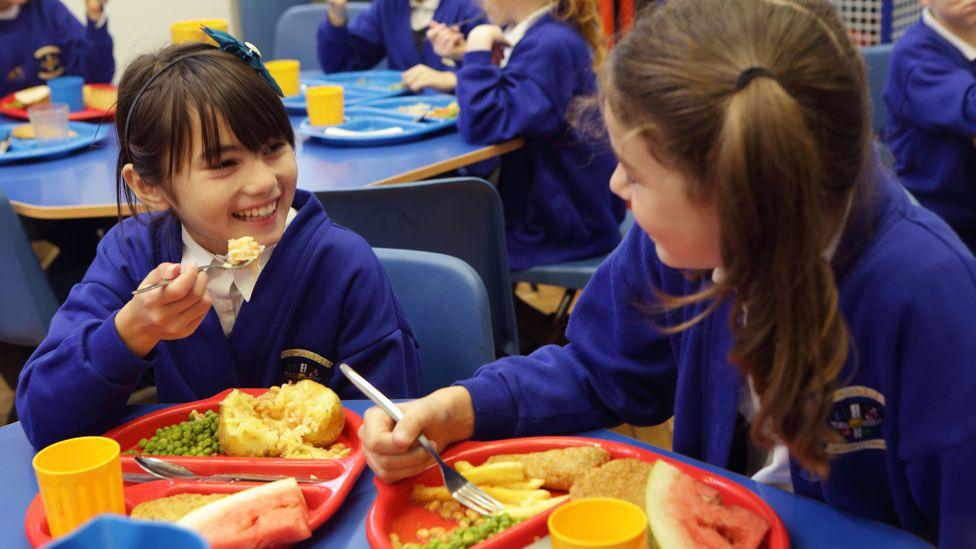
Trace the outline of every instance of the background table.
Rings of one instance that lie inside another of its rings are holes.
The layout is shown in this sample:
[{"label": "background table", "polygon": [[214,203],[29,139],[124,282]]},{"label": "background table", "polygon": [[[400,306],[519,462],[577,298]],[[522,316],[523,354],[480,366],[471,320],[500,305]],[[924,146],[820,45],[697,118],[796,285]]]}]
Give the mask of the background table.
[{"label": "background table", "polygon": [[[437,175],[515,150],[523,145],[522,139],[489,146],[467,144],[456,130],[418,141],[398,145],[358,148],[342,148],[323,145],[296,133],[296,149],[299,173],[298,187],[312,192],[419,180]],[[41,219],[71,219],[116,216],[115,166],[119,148],[113,125],[106,139],[87,150],[61,158],[0,166],[0,187],[20,215]],[[302,118],[291,117],[293,125],[296,129]]]},{"label": "background table", "polygon": [[[855,517],[812,500],[776,489],[678,455],[662,452],[679,460],[695,464],[719,475],[734,479],[760,495],[778,514],[788,530],[793,548],[800,549],[808,548],[881,547],[888,549],[929,547],[926,543],[913,536],[884,524]],[[19,423],[0,428],[0,485],[3,491],[0,501],[0,536],[4,548],[13,549],[29,547],[24,534],[23,521],[28,505],[37,493],[37,486],[31,465],[33,453]],[[313,538],[296,547],[363,548],[368,547],[365,535],[366,514],[375,497],[374,477],[367,468],[338,512],[324,525],[317,530]],[[646,448],[650,446],[606,430],[599,430],[581,435],[624,442]],[[370,404],[366,401],[345,401],[345,405],[361,415]],[[133,406],[129,418],[136,417],[161,406]]]}]

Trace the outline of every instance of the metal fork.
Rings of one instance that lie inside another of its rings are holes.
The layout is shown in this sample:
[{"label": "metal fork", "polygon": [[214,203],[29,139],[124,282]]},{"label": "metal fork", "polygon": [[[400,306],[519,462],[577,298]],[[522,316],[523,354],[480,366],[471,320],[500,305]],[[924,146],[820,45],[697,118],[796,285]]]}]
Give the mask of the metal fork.
[{"label": "metal fork", "polygon": [[[241,269],[248,266],[255,261],[256,257],[243,263],[233,265],[228,263],[220,264],[213,264],[198,268],[198,272],[206,272],[210,270],[234,270]],[[176,279],[169,279],[132,291],[132,295],[136,295],[150,291],[167,285]]]},{"label": "metal fork", "polygon": [[0,154],[6,153],[10,148],[12,137],[12,132],[8,130],[0,141]]},{"label": "metal fork", "polygon": [[[490,515],[505,509],[502,504],[469,481],[444,462],[427,438],[422,434],[417,438],[420,445],[435,458],[440,466],[445,485],[453,498],[463,505],[483,515]],[[375,404],[397,422],[401,421],[405,417],[398,407],[378,390],[346,364],[340,364],[339,368],[349,381],[361,391]]]}]

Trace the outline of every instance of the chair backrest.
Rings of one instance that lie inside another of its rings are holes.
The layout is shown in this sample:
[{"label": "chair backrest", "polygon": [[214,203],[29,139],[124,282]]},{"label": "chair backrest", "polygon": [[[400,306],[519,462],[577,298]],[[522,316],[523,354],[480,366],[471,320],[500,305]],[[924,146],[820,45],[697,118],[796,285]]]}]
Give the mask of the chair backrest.
[{"label": "chair backrest", "polygon": [[881,135],[884,129],[886,108],[883,93],[893,47],[893,43],[866,47],[861,50],[866,66],[869,93],[872,105],[872,125],[876,134]]},{"label": "chair backrest", "polygon": [[17,216],[4,193],[0,192],[0,255],[3,259],[0,264],[0,341],[13,344],[37,346],[47,334],[51,319],[58,307],[57,301]]},{"label": "chair backrest", "polygon": [[487,293],[478,274],[464,261],[448,255],[410,250],[376,248],[375,251],[386,271],[395,293],[403,306],[419,345],[422,364],[421,389],[423,394],[448,386],[456,380],[470,377],[478,367],[494,360],[494,350]]},{"label": "chair backrest", "polygon": [[464,260],[479,274],[488,292],[496,352],[508,355],[518,354],[518,339],[511,283],[509,272],[501,200],[495,188],[488,182],[475,178],[453,178],[439,180],[353,189],[325,191],[316,193],[331,218],[336,222],[360,234],[374,247],[409,249],[447,254]]},{"label": "chair backrest", "polygon": [[236,0],[230,4],[236,7],[237,17],[239,24],[239,37],[257,46],[266,60],[272,58],[274,44],[276,24],[280,17],[288,8],[302,4],[307,4],[309,0]]},{"label": "chair backrest", "polygon": [[[302,70],[320,70],[321,66],[317,54],[317,31],[326,14],[327,3],[319,3],[294,6],[285,10],[278,19],[275,28],[273,54],[273,59],[296,59],[300,61]],[[357,2],[348,2],[348,17],[351,22],[369,7],[369,2]]]}]

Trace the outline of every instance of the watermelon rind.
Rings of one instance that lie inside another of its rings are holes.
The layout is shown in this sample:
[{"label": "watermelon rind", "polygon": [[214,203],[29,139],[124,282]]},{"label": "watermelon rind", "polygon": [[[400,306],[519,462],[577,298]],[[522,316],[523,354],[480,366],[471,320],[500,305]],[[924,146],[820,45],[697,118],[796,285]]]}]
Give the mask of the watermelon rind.
[{"label": "watermelon rind", "polygon": [[651,547],[662,549],[693,549],[695,544],[688,531],[681,523],[675,514],[677,510],[669,501],[670,496],[675,488],[675,483],[682,474],[679,469],[659,459],[654,464],[650,472],[646,488],[645,508],[649,525],[649,543]]}]

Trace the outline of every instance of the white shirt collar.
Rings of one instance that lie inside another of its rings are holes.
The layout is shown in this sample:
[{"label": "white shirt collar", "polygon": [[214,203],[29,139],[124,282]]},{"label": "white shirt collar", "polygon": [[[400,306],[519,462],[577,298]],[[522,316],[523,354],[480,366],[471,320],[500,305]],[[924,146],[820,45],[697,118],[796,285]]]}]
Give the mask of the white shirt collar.
[{"label": "white shirt collar", "polygon": [[[260,274],[270,258],[276,246],[270,246],[265,248],[255,262],[249,267],[236,270],[213,270],[209,271],[208,289],[220,295],[227,295],[231,284],[235,284],[245,301],[249,301]],[[184,247],[181,265],[195,265],[200,267],[216,263],[225,263],[225,258],[212,253],[207,250],[194,239],[183,225],[182,230],[182,239]],[[285,231],[297,215],[296,208],[290,208],[285,221]]]},{"label": "white shirt collar", "polygon": [[512,51],[518,43],[535,23],[544,16],[552,11],[553,7],[551,3],[534,12],[518,23],[506,29],[503,34],[510,46],[505,49],[500,65],[503,69],[506,66]]},{"label": "white shirt collar", "polygon": [[971,62],[976,61],[976,47],[963,40],[946,27],[930,12],[929,8],[924,8],[922,16],[924,24],[932,29],[960,51],[967,60]]},{"label": "white shirt collar", "polygon": [[410,0],[409,4],[411,9],[411,27],[414,32],[426,29],[432,21],[435,13],[439,6],[441,0]]},{"label": "white shirt collar", "polygon": [[20,9],[20,5],[14,5],[4,10],[0,11],[0,20],[12,20],[16,19],[19,14]]}]

